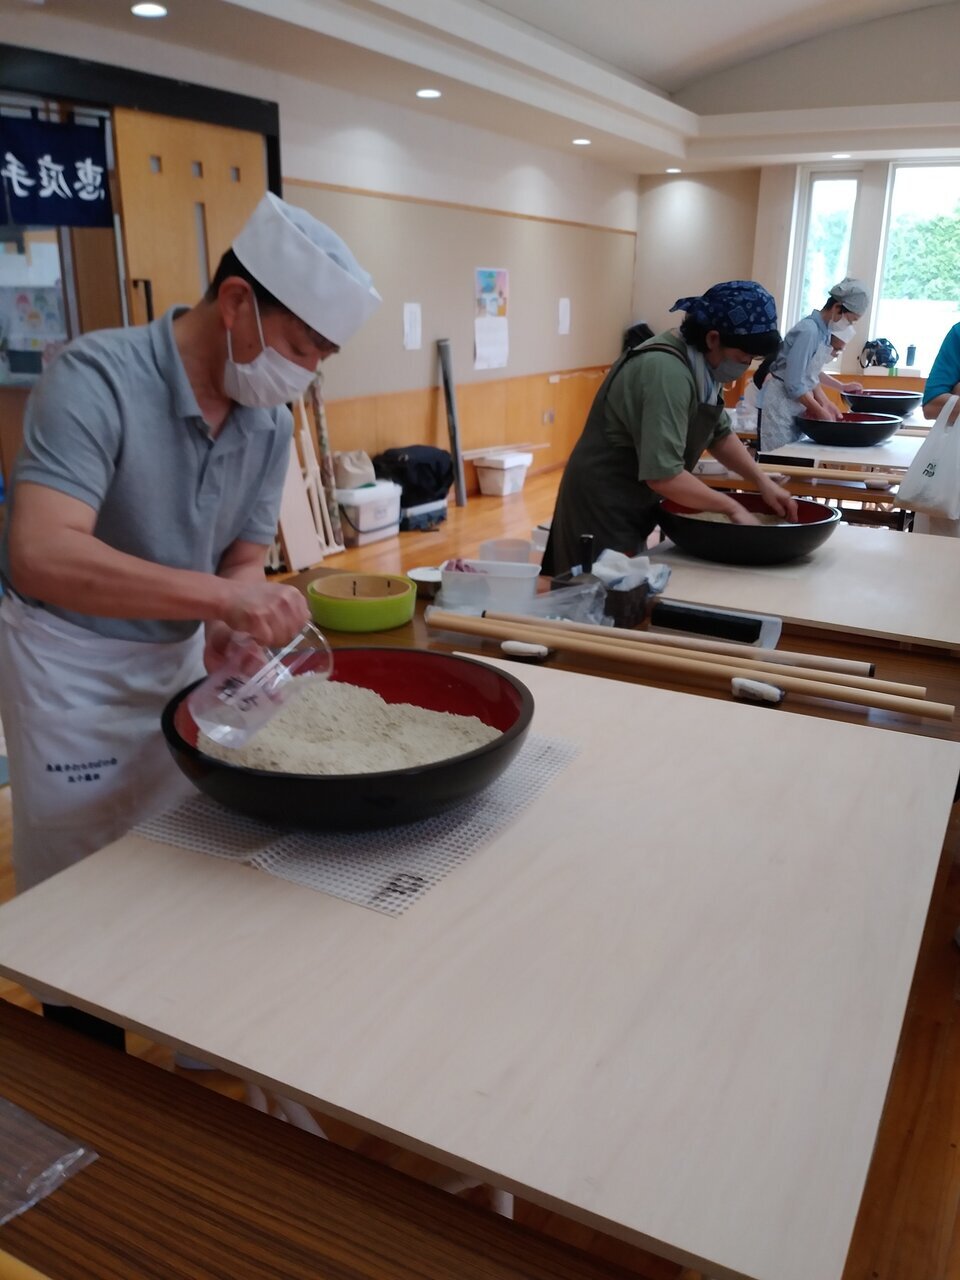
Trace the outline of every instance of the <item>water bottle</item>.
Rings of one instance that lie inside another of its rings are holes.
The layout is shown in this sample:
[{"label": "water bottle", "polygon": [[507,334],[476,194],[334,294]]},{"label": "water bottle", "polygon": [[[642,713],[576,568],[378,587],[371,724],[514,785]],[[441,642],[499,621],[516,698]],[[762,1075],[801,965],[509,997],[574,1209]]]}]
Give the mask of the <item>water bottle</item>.
[{"label": "water bottle", "polygon": [[916,363],[916,354],[917,350],[916,346],[911,344],[907,347],[906,358],[906,363],[908,367],[913,367]]}]

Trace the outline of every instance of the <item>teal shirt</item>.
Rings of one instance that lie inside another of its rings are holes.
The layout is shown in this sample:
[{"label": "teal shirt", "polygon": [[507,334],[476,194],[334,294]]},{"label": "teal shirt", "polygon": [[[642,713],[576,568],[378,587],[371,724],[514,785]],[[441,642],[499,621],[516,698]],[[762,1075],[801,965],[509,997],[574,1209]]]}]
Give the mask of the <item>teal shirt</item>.
[{"label": "teal shirt", "polygon": [[945,337],[926,381],[923,397],[924,404],[942,395],[952,393],[954,387],[960,380],[960,323],[950,329]]}]

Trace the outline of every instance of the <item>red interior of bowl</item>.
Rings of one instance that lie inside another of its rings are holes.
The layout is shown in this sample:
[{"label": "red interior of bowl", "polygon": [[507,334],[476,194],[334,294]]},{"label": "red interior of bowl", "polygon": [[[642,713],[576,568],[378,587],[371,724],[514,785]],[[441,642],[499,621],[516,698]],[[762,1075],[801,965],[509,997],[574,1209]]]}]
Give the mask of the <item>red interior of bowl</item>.
[{"label": "red interior of bowl", "polygon": [[[510,730],[521,712],[521,695],[498,670],[449,655],[419,650],[343,648],[334,650],[334,669],[331,679],[371,689],[390,703],[406,703],[432,710],[476,717],[485,723],[502,731]],[[185,700],[176,709],[174,723],[176,730],[188,745],[197,747],[197,729]]]},{"label": "red interior of bowl", "polygon": [[921,393],[898,389],[885,390],[874,388],[872,389],[866,389],[860,392],[851,393],[859,398],[868,397],[873,397],[885,399],[904,398],[912,398]]},{"label": "red interior of bowl", "polygon": [[895,415],[879,413],[862,413],[847,412],[842,415],[841,422],[849,424],[862,424],[875,425],[888,424],[901,421]]},{"label": "red interior of bowl", "polygon": [[[798,519],[797,524],[809,524],[836,519],[836,514],[833,509],[811,500],[796,499]],[[758,513],[775,514],[772,508],[768,506],[758,494],[733,494],[734,499],[749,510]],[[665,500],[661,505],[666,510],[672,513],[682,515],[690,515],[701,514],[695,510],[670,500]],[[757,526],[729,526],[750,529]]]}]

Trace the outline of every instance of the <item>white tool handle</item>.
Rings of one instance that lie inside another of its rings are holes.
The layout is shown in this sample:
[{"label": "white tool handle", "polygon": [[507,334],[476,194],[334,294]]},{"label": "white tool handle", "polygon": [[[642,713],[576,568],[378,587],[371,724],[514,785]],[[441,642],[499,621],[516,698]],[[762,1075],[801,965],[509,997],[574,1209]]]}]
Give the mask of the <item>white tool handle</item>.
[{"label": "white tool handle", "polygon": [[734,677],[731,682],[732,691],[734,696],[746,700],[763,703],[778,704],[784,699],[786,693],[780,688],[771,684],[741,677]]},{"label": "white tool handle", "polygon": [[549,656],[549,649],[542,645],[508,640],[502,642],[500,648],[503,653],[510,656],[545,659]]}]

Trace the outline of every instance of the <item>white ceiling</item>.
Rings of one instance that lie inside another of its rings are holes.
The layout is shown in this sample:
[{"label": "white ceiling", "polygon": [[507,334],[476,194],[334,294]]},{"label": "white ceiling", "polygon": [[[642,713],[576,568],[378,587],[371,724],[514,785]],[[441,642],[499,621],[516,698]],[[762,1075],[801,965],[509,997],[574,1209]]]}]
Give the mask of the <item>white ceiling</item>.
[{"label": "white ceiling", "polygon": [[781,49],[812,37],[856,26],[876,18],[930,7],[952,0],[737,0],[718,5],[717,0],[489,0],[487,6],[521,21],[548,36],[669,94],[681,92],[696,78],[730,68],[759,55]]},{"label": "white ceiling", "polygon": [[[760,55],[886,16],[951,4],[960,12],[960,0],[707,0],[167,0],[169,17],[150,23],[130,16],[128,0],[0,0],[0,15],[48,14],[133,32],[285,72],[409,109],[414,108],[546,146],[569,150],[574,135],[592,138],[591,158],[636,172],[658,172],[672,164],[687,171],[822,159],[839,150],[856,150],[865,157],[908,153],[911,144],[960,151],[960,110],[904,108],[762,112],[739,116],[698,116],[670,98],[703,77],[734,68]],[[412,93],[425,82],[443,90],[441,101],[420,105]]]}]

